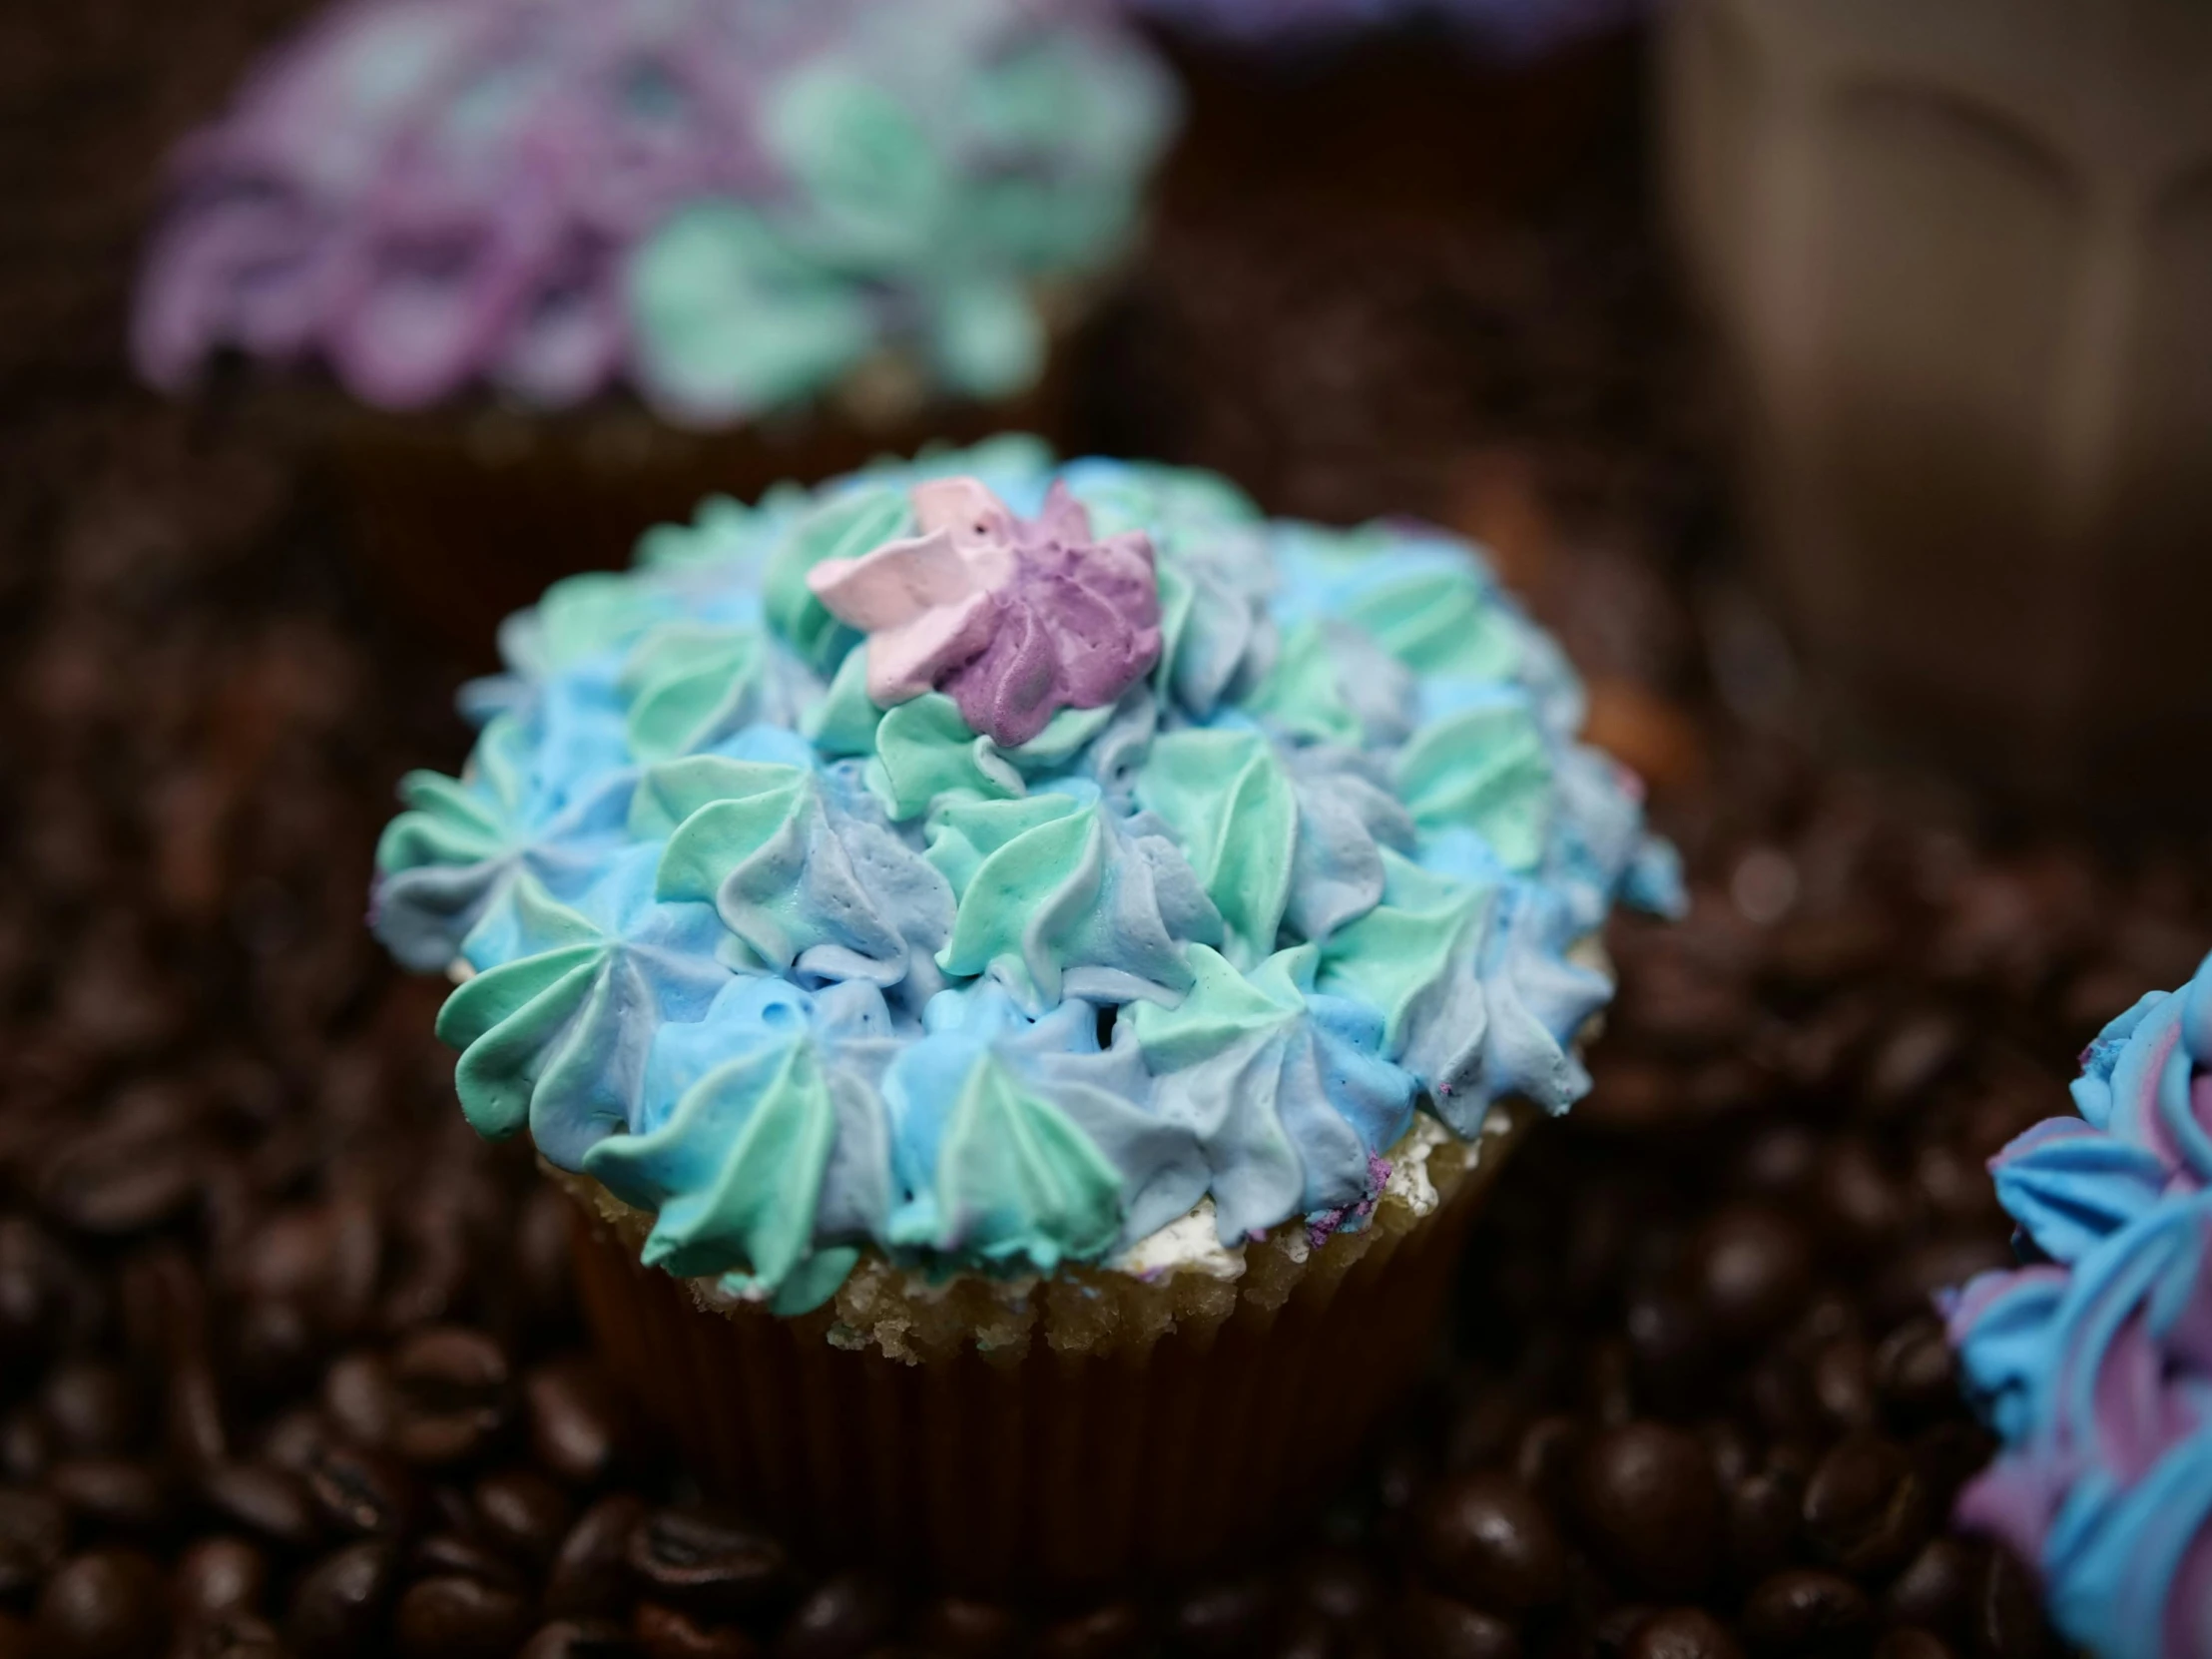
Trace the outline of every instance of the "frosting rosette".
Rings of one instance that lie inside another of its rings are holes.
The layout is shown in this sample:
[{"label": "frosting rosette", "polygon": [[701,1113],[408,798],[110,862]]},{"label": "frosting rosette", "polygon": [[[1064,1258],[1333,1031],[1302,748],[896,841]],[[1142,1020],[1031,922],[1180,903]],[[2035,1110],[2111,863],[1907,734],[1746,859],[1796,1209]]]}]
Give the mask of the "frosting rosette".
[{"label": "frosting rosette", "polygon": [[1358,1229],[1418,1121],[1471,1140],[1504,1095],[1560,1112],[1588,1086],[1575,1046],[1612,989],[1593,939],[1616,900],[1667,911],[1681,902],[1671,851],[1643,831],[1636,781],[1576,739],[1581,698],[1559,654],[1460,541],[1396,523],[1344,531],[1270,520],[1213,476],[1095,459],[1061,466],[1030,440],[1005,439],[702,511],[643,537],[633,570],[565,580],[502,632],[508,672],[463,694],[483,733],[459,779],[413,774],[379,848],[372,923],[401,959],[460,979],[441,1017],[464,1111],[484,1134],[529,1133],[543,1156],[654,1218],[644,1259],[791,1312],[820,1304],[864,1255],[933,1277],[1046,1275],[1065,1263],[1115,1265],[1161,1229],[1206,1225],[1225,1248],[1283,1228]]},{"label": "frosting rosette", "polygon": [[1048,334],[1039,299],[1101,272],[1129,240],[1149,173],[1174,123],[1173,87],[1138,40],[1085,0],[343,0],[257,69],[224,119],[183,144],[138,296],[134,351],[149,380],[176,388],[221,352],[324,365],[362,402],[415,409],[482,385],[528,407],[568,407],[623,381],[666,418],[720,424],[811,400],[860,371],[894,363],[901,378],[948,395],[992,399],[1023,390],[1040,375]]},{"label": "frosting rosette", "polygon": [[2106,1027],[2086,1052],[2072,1092],[2079,1116],[2045,1120],[2014,1140],[1990,1163],[2000,1199],[2017,1223],[2029,1266],[1980,1276],[1945,1301],[1968,1388],[2004,1442],[1996,1461],[1960,1497],[1960,1520],[1999,1536],[2040,1569],[2054,1622],[2073,1640],[2109,1659],[2172,1659],[2212,1651],[2212,959],[2180,991],[2151,993]]}]

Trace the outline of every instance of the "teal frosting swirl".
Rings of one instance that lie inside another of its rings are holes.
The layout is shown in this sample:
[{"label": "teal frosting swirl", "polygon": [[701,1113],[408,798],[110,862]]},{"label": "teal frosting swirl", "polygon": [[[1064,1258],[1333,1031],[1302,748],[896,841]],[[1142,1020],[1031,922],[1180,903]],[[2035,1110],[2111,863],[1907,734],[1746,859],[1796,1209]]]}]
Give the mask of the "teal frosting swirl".
[{"label": "teal frosting swirl", "polygon": [[[483,735],[459,779],[413,774],[379,849],[374,926],[409,965],[470,970],[440,1015],[468,1119],[488,1136],[529,1132],[543,1154],[654,1216],[646,1259],[788,1312],[820,1304],[866,1251],[926,1273],[1038,1274],[1114,1256],[1209,1199],[1225,1245],[1309,1216],[1356,1227],[1417,1112],[1469,1137],[1506,1093],[1561,1110],[1588,1086],[1575,1043],[1612,988],[1576,951],[1620,898],[1666,910],[1680,900],[1670,853],[1644,832],[1633,779],[1574,739],[1580,693],[1558,653],[1488,577],[1473,550],[1430,531],[1273,524],[1217,478],[1095,460],[1058,468],[1033,444],[1003,441],[702,511],[645,537],[633,572],[564,581],[502,634],[511,671],[463,696]],[[1156,556],[1163,646],[1156,666],[1110,706],[1061,710],[1033,739],[1008,748],[973,730],[943,692],[873,704],[861,638],[816,600],[808,573],[915,534],[914,483],[966,472],[1026,516],[1062,481],[1104,536],[1144,528]]]}]

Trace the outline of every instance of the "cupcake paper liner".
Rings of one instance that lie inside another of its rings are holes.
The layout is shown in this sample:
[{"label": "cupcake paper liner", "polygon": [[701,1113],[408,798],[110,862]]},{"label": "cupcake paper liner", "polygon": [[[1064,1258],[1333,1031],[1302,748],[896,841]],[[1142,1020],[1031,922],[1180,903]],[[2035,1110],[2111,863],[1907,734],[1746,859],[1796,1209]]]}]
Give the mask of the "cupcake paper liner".
[{"label": "cupcake paper liner", "polygon": [[[861,1299],[850,1294],[812,1315],[781,1319],[754,1305],[714,1299],[638,1258],[646,1219],[579,1177],[559,1178],[578,1202],[574,1239],[583,1308],[614,1374],[691,1462],[704,1487],[771,1523],[817,1560],[868,1560],[903,1576],[974,1593],[1044,1595],[1183,1574],[1227,1560],[1298,1524],[1425,1362],[1468,1224],[1529,1113],[1498,1108],[1506,1129],[1431,1161],[1439,1201],[1424,1217],[1385,1204],[1371,1226],[1295,1253],[1278,1239],[1250,1247],[1245,1277],[1188,1286],[1189,1272],[1157,1285],[1100,1270],[1064,1275],[1028,1291],[1029,1339],[993,1349],[971,1340],[893,1358],[896,1345],[844,1320]],[[1136,1317],[1099,1326],[1080,1306],[1094,1297],[1123,1298]]]}]

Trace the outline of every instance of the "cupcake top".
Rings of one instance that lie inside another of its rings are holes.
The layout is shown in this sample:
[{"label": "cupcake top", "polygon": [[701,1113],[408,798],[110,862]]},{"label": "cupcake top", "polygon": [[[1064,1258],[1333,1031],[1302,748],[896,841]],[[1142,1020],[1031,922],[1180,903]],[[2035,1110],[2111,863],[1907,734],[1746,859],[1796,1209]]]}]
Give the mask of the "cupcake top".
[{"label": "cupcake top", "polygon": [[871,369],[875,383],[990,399],[1030,386],[1046,355],[1040,297],[1101,270],[1130,236],[1146,176],[1172,125],[1173,90],[1142,45],[1084,0],[347,0],[260,67],[223,121],[188,140],[175,159],[173,201],[152,245],[135,315],[135,354],[152,382],[178,388],[221,351],[328,367],[354,397],[383,408],[414,409],[480,386],[539,409],[574,405],[621,381],[671,420],[717,424],[807,402]]},{"label": "cupcake top", "polygon": [[1636,781],[1574,738],[1583,708],[1568,667],[1462,543],[1414,524],[1340,530],[1269,520],[1216,476],[1094,459],[1059,467],[1031,440],[1006,439],[740,504],[723,498],[642,538],[634,571],[567,579],[502,630],[508,673],[463,694],[483,733],[461,779],[414,773],[379,849],[372,923],[402,962],[462,979],[439,1017],[468,1119],[488,1136],[528,1131],[542,1156],[655,1217],[646,1259],[796,1312],[829,1298],[865,1249],[923,1274],[1046,1275],[1065,1262],[1148,1270],[1144,1242],[1171,1227],[1238,1245],[1284,1223],[1357,1229],[1411,1131],[1472,1137],[1503,1094],[1561,1111],[1588,1086],[1574,1043],[1612,989],[1590,942],[1617,896],[1664,909],[1680,902],[1671,852],[1643,832]]},{"label": "cupcake top", "polygon": [[2212,1653],[2212,959],[2180,991],[2151,993],[2106,1028],[2086,1052],[2072,1095],[2079,1115],[2049,1119],[2016,1138],[1991,1164],[2000,1198],[2017,1223],[2032,1266],[1977,1277],[1945,1308],[1968,1385],[2004,1443],[1998,1458],[1960,1498],[1960,1519],[2002,1537],[2041,1571],[2054,1623],[2078,1644],[2110,1659]]},{"label": "cupcake top", "polygon": [[1124,0],[1133,12],[1157,19],[1177,29],[1231,43],[1260,47],[1309,47],[1343,40],[1366,30],[1426,25],[1446,27],[1483,52],[1510,59],[1530,56],[1572,39],[1623,24],[1641,12],[1640,0]]}]

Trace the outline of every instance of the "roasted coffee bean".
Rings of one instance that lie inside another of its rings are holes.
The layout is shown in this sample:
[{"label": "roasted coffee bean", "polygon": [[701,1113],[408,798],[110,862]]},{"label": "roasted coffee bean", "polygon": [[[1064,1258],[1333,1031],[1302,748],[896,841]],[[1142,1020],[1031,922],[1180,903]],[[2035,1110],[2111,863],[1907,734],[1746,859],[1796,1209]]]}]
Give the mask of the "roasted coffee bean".
[{"label": "roasted coffee bean", "polygon": [[364,1448],[375,1449],[386,1446],[391,1438],[396,1407],[396,1391],[388,1364],[380,1354],[357,1352],[340,1357],[324,1372],[320,1402],[329,1421],[339,1434]]},{"label": "roasted coffee bean", "polygon": [[1886,1590],[1882,1604],[1885,1617],[1890,1623],[1921,1627],[1951,1643],[1964,1644],[1972,1625],[1983,1572],[1982,1551],[1976,1546],[1953,1536],[1938,1536],[1929,1541]]},{"label": "roasted coffee bean", "polygon": [[1335,1626],[1356,1627],[1367,1625],[1381,1604],[1382,1586],[1374,1568],[1351,1550],[1328,1549],[1303,1558],[1292,1567],[1288,1581],[1298,1601]]},{"label": "roasted coffee bean", "polygon": [[1959,1395],[1954,1357],[1939,1322],[1930,1317],[1907,1322],[1889,1335],[1877,1349],[1874,1364],[1875,1381],[1882,1406],[1893,1422],[1903,1427],[1915,1427],[1957,1410]]},{"label": "roasted coffee bean", "polygon": [[419,1465],[442,1466],[475,1456],[502,1430],[510,1415],[507,1356],[488,1335],[458,1327],[439,1327],[414,1334],[402,1341],[392,1357],[392,1378],[397,1396],[390,1445],[403,1459]]},{"label": "roasted coffee bean", "polygon": [[1750,1583],[1766,1577],[1789,1563],[1798,1531],[1804,1480],[1789,1469],[1769,1469],[1745,1478],[1729,1492],[1725,1505],[1729,1566],[1740,1582]]},{"label": "roasted coffee bean", "polygon": [[422,1500],[419,1487],[404,1466],[389,1458],[336,1440],[318,1445],[310,1455],[306,1473],[307,1487],[326,1521],[338,1531],[359,1536],[393,1538],[403,1535],[413,1526]]},{"label": "roasted coffee bean", "polygon": [[39,1599],[34,1623],[39,1651],[53,1659],[150,1659],[163,1644],[168,1624],[160,1570],[150,1558],[130,1550],[100,1549],[80,1554],[61,1564],[47,1581]]},{"label": "roasted coffee bean", "polygon": [[791,1571],[783,1546],[767,1534],[693,1511],[669,1508],[651,1511],[632,1530],[625,1554],[630,1567],[656,1599],[725,1616],[738,1616],[782,1599],[791,1587]]},{"label": "roasted coffee bean", "polygon": [[36,1408],[20,1406],[0,1417],[0,1480],[28,1484],[38,1482],[57,1454],[52,1433]]},{"label": "roasted coffee bean", "polygon": [[518,1591],[527,1587],[525,1580],[506,1556],[461,1534],[440,1530],[424,1536],[408,1551],[407,1562],[411,1575],[465,1576]]},{"label": "roasted coffee bean", "polygon": [[1048,1625],[1039,1632],[1031,1651],[1035,1659],[1120,1659],[1142,1651],[1147,1632],[1144,1618],[1135,1606],[1126,1602],[1112,1602]]},{"label": "roasted coffee bean", "polygon": [[1876,1645],[1872,1659],[1952,1659],[1951,1651],[1940,1639],[1925,1630],[1912,1627],[1904,1627],[1887,1631]]},{"label": "roasted coffee bean", "polygon": [[1971,1475],[1987,1463],[1995,1445],[1993,1437],[1977,1424],[1963,1418],[1953,1418],[1925,1428],[1911,1443],[1911,1455],[1930,1507],[1936,1514],[1948,1513],[1959,1489]]},{"label": "roasted coffee bean", "polygon": [[1835,1429],[1846,1431],[1865,1429],[1873,1423],[1876,1413],[1875,1386],[1871,1355],[1865,1343],[1852,1334],[1829,1341],[1814,1356],[1806,1372],[1812,1394],[1822,1414]]},{"label": "roasted coffee bean", "polygon": [[1582,1420],[1566,1413],[1553,1413],[1534,1419],[1523,1430],[1512,1454],[1512,1471],[1523,1487],[1553,1511],[1563,1511],[1571,1507],[1574,1476],[1588,1435]]},{"label": "roasted coffee bean", "polygon": [[1695,1595],[1711,1577],[1721,1541],[1722,1504],[1709,1459],[1696,1438],[1680,1430],[1649,1421],[1628,1424],[1597,1436],[1586,1450],[1577,1474],[1577,1509],[1595,1547],[1637,1585],[1663,1596]]},{"label": "roasted coffee bean", "polygon": [[62,1454],[84,1457],[111,1457],[129,1452],[141,1428],[140,1401],[129,1375],[122,1368],[102,1362],[88,1360],[66,1363],[51,1370],[40,1392],[41,1409]]},{"label": "roasted coffee bean", "polygon": [[1831,1449],[1811,1475],[1801,1509],[1805,1535],[1822,1560],[1854,1576],[1879,1575],[1894,1570],[1912,1558],[1926,1538],[1932,1517],[1914,1462],[1902,1447],[1878,1435],[1864,1432],[1848,1436]]},{"label": "roasted coffee bean", "polygon": [[914,1623],[914,1634],[926,1651],[952,1659],[1002,1659],[1016,1651],[1022,1633],[1019,1619],[1003,1604],[946,1596],[926,1605]]},{"label": "roasted coffee bean", "polygon": [[70,1541],[69,1513],[51,1495],[41,1492],[0,1488],[0,1602],[15,1601],[27,1596],[61,1559]]},{"label": "roasted coffee bean", "polygon": [[1865,1640],[1873,1615],[1865,1594],[1849,1580],[1826,1572],[1792,1569],[1772,1575],[1753,1589],[1744,1605],[1740,1627],[1749,1646],[1757,1654],[1819,1656],[1847,1652]]},{"label": "roasted coffee bean", "polygon": [[1709,1378],[1713,1346],[1712,1334],[1698,1308],[1687,1299],[1669,1292],[1652,1292],[1630,1303],[1624,1321],[1636,1385],[1641,1397],[1657,1408],[1671,1411],[1691,1408]]},{"label": "roasted coffee bean", "polygon": [[2047,1648],[2034,1580],[2007,1549],[1997,1546],[1986,1551],[1975,1600],[1971,1647],[1983,1659],[2037,1659]]},{"label": "roasted coffee bean", "polygon": [[632,1579],[627,1555],[630,1539],[645,1515],[645,1505],[632,1495],[620,1494],[601,1499],[578,1518],[558,1547],[545,1584],[545,1604],[549,1613],[568,1617],[611,1616],[626,1604]]},{"label": "roasted coffee bean", "polygon": [[1742,1659],[1742,1648],[1727,1627],[1701,1608],[1683,1607],[1662,1610],[1644,1617],[1635,1626],[1621,1651],[1623,1659]]},{"label": "roasted coffee bean", "polygon": [[196,1143],[182,1139],[148,1146],[96,1135],[73,1144],[47,1166],[39,1185],[40,1201],[47,1215],[77,1233],[110,1238],[145,1232],[180,1216],[200,1194],[205,1167],[205,1150]]},{"label": "roasted coffee bean", "polygon": [[269,1561],[260,1549],[244,1539],[219,1535],[196,1542],[180,1556],[171,1573],[171,1598],[180,1619],[188,1623],[207,1620],[223,1614],[258,1611],[268,1587]]},{"label": "roasted coffee bean", "polygon": [[1813,1208],[1830,1246],[1857,1258],[1890,1246],[1908,1225],[1908,1207],[1903,1193],[1887,1172],[1871,1145],[1864,1138],[1849,1135],[1836,1138],[1824,1152],[1814,1183]]},{"label": "roasted coffee bean", "polygon": [[1411,1659],[1520,1659],[1522,1647],[1510,1623],[1451,1599],[1417,1592],[1400,1601],[1392,1625],[1393,1650]]},{"label": "roasted coffee bean", "polygon": [[249,1612],[228,1612],[185,1626],[181,1639],[170,1649],[170,1659],[290,1659],[276,1630],[266,1621]]},{"label": "roasted coffee bean", "polygon": [[1438,1584],[1456,1597],[1497,1613],[1515,1613],[1555,1604],[1565,1590],[1565,1548],[1542,1505],[1518,1481],[1496,1473],[1481,1472],[1453,1477],[1439,1486],[1422,1506],[1417,1534],[1421,1557]]},{"label": "roasted coffee bean", "polygon": [[48,1354],[68,1322],[69,1293],[58,1247],[40,1228],[22,1216],[0,1216],[0,1379],[32,1368]]},{"label": "roasted coffee bean", "polygon": [[1777,1210],[1749,1204],[1730,1207],[1708,1221],[1691,1244],[1687,1266],[1689,1285],[1711,1327],[1727,1341],[1750,1342],[1777,1328],[1800,1310],[1810,1286],[1810,1257],[1802,1232]]},{"label": "roasted coffee bean", "polygon": [[263,1539],[291,1550],[310,1549],[321,1534],[321,1522],[313,1494],[299,1476],[271,1462],[229,1464],[211,1470],[200,1479],[201,1496],[209,1509],[225,1524],[235,1525]]},{"label": "roasted coffee bean", "polygon": [[394,1546],[383,1542],[361,1542],[341,1548],[311,1566],[295,1584],[284,1626],[285,1643],[296,1653],[345,1659],[368,1650],[380,1631],[396,1579]]},{"label": "roasted coffee bean", "polygon": [[558,1550],[574,1512],[568,1496],[546,1476],[528,1468],[510,1468],[486,1476],[473,1487],[473,1507],[489,1540],[534,1567],[541,1566]]},{"label": "roasted coffee bean", "polygon": [[517,1659],[637,1659],[641,1647],[625,1627],[603,1620],[556,1619],[539,1627],[522,1646]]},{"label": "roasted coffee bean", "polygon": [[1589,1625],[1589,1639],[1599,1659],[1620,1659],[1636,1629],[1660,1610],[1643,1601],[1619,1602],[1595,1614]]},{"label": "roasted coffee bean", "polygon": [[119,1458],[82,1458],[59,1461],[47,1472],[45,1487],[88,1527],[105,1527],[144,1537],[161,1531],[169,1524],[174,1511],[172,1486],[162,1471],[150,1465]]},{"label": "roasted coffee bean", "polygon": [[400,1598],[394,1622],[399,1651],[413,1659],[502,1659],[513,1652],[529,1630],[528,1609],[522,1597],[512,1590],[469,1576],[428,1577],[411,1585]]},{"label": "roasted coffee bean", "polygon": [[641,1602],[635,1610],[631,1629],[649,1659],[753,1659],[761,1651],[751,1637],[735,1626],[701,1624],[682,1610],[650,1602]]},{"label": "roasted coffee bean", "polygon": [[867,1574],[848,1572],[831,1577],[803,1599],[788,1617],[772,1649],[778,1659],[860,1659],[891,1633],[899,1609],[889,1586]]},{"label": "roasted coffee bean", "polygon": [[601,1370],[589,1359],[571,1358],[540,1367],[527,1377],[525,1388],[532,1451],[537,1461],[557,1477],[579,1485],[592,1485],[608,1477],[621,1457],[626,1426],[624,1413]]}]

